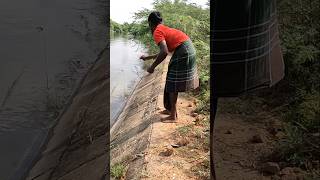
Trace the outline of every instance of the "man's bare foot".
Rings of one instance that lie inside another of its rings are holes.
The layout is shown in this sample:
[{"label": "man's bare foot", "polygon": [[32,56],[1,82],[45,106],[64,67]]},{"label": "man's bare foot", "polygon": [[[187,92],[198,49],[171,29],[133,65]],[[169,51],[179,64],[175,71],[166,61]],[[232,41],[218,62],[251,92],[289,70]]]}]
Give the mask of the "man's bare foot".
[{"label": "man's bare foot", "polygon": [[161,118],[161,122],[166,123],[176,123],[177,121],[177,117],[178,116],[174,117],[170,115],[170,116],[163,118]]},{"label": "man's bare foot", "polygon": [[[165,109],[165,110],[158,112],[161,114],[165,114],[170,115],[171,113],[169,110]],[[176,114],[176,118],[178,118],[177,112]]]},{"label": "man's bare foot", "polygon": [[169,110],[165,109],[165,110],[158,112],[161,114],[165,114],[170,115],[171,114]]}]

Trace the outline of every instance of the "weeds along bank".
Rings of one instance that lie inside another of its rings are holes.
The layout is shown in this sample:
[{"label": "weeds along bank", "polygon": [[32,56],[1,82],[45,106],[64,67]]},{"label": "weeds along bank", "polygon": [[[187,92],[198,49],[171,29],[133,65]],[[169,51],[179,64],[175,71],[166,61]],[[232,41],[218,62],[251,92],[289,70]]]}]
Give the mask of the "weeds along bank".
[{"label": "weeds along bank", "polygon": [[278,14],[280,35],[286,68],[286,76],[283,82],[273,89],[270,97],[278,96],[278,106],[283,106],[281,113],[285,122],[287,123],[286,130],[286,139],[280,143],[279,155],[279,159],[287,162],[292,165],[301,167],[311,171],[319,171],[320,147],[320,137],[319,135],[320,127],[320,39],[319,30],[320,32],[320,2],[316,0],[303,1],[293,0],[278,0]]}]

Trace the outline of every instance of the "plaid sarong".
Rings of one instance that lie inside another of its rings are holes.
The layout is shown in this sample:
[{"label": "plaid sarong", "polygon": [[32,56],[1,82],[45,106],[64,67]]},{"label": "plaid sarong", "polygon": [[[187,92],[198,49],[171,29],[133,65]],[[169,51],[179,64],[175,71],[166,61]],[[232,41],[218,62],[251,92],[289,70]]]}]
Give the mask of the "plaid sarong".
[{"label": "plaid sarong", "polygon": [[189,39],[177,47],[169,63],[164,92],[164,106],[167,110],[171,110],[169,94],[171,92],[183,92],[195,89],[199,87],[199,79],[197,71],[196,58],[196,52],[194,47],[190,39]]},{"label": "plaid sarong", "polygon": [[168,70],[166,80],[165,91],[168,92],[183,92],[195,89],[199,86],[199,80],[197,71],[196,60],[196,52],[194,47],[190,39],[189,39],[177,47],[170,61],[168,66]]},{"label": "plaid sarong", "polygon": [[211,82],[213,89],[213,95],[219,97],[224,97],[239,96],[240,94],[262,88],[273,86],[284,77],[284,63],[281,50],[278,29],[278,25],[276,13],[276,0],[261,0],[257,1],[247,0],[215,0],[213,5],[214,9],[213,21],[211,35],[211,51],[212,65],[211,69],[212,75]]}]

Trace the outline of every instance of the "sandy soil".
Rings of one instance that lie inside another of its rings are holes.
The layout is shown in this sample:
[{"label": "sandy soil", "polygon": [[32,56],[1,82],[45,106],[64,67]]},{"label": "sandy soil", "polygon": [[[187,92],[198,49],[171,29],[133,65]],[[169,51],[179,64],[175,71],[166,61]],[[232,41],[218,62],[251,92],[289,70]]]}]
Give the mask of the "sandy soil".
[{"label": "sandy soil", "polygon": [[[150,138],[150,143],[148,149],[146,150],[145,163],[144,169],[140,179],[208,179],[209,175],[209,145],[208,116],[200,115],[194,112],[196,108],[196,99],[184,93],[180,93],[177,101],[178,119],[177,123],[164,123],[160,121],[160,119],[169,115],[159,113],[164,110],[163,103],[163,93],[161,92],[157,99],[157,109],[154,120],[152,124],[152,132]],[[166,73],[163,73],[161,80],[161,88],[163,89],[165,82]],[[167,61],[166,61],[164,70],[166,70]]]},{"label": "sandy soil", "polygon": [[[278,162],[268,162],[263,157],[271,153],[277,142],[282,138],[284,138],[283,125],[279,119],[266,111],[262,111],[258,113],[244,114],[235,113],[224,109],[229,108],[234,99],[221,99],[219,103],[219,109],[217,115],[215,130],[215,139],[214,150],[216,171],[218,180],[266,180],[279,179],[283,180],[296,179],[304,179],[305,174],[301,169],[292,167],[286,167]],[[196,100],[186,95],[181,95],[178,100],[179,121],[176,123],[163,123],[159,121],[154,122],[150,142],[150,146],[146,152],[144,173],[142,175],[142,179],[210,179],[209,174],[209,146],[207,142],[208,138],[208,122],[205,116],[194,113],[196,106]],[[162,99],[158,98],[158,118],[166,116],[159,113],[164,109],[162,106]],[[172,146],[181,143],[185,143],[185,146],[174,148]]]},{"label": "sandy soil", "polygon": [[[209,132],[207,130],[205,125],[200,125],[196,123],[198,119],[202,119],[205,118],[192,112],[195,110],[195,100],[184,94],[178,98],[178,123],[163,123],[160,121],[154,123],[149,149],[146,156],[146,171],[142,179],[207,179],[209,175],[209,165],[208,161],[209,157],[209,147],[208,140]],[[159,118],[167,116],[159,113],[165,108],[159,106],[158,110]],[[175,147],[175,145],[179,145],[182,147]],[[160,97],[159,101],[163,101]]]}]

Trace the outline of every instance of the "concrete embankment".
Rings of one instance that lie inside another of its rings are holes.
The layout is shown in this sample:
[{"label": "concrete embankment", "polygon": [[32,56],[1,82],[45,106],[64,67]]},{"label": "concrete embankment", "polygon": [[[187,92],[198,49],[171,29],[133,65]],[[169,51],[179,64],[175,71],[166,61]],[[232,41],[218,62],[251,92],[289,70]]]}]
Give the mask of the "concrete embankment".
[{"label": "concrete embankment", "polygon": [[[139,179],[143,173],[145,160],[144,156],[150,142],[152,123],[159,118],[155,114],[159,100],[159,95],[163,90],[161,83],[164,73],[163,66],[158,67],[153,74],[147,74],[142,78],[129,98],[124,109],[117,119],[117,121],[109,131],[109,100],[109,81],[107,64],[109,57],[108,52],[103,52],[80,86],[65,112],[61,116],[57,124],[52,130],[48,141],[44,147],[42,152],[34,166],[29,172],[27,179],[32,180],[105,180],[110,178],[106,173],[111,161],[111,166],[117,163],[126,163],[126,179]],[[107,143],[110,134],[110,144]],[[110,146],[110,154],[107,148]]]},{"label": "concrete embankment", "polygon": [[27,180],[53,180],[57,179],[62,180],[100,180],[106,178],[105,174],[109,164],[109,154],[107,146],[107,142],[109,126],[109,79],[108,74],[109,68],[107,64],[109,57],[109,52],[105,50],[101,53],[76,92],[69,105],[61,115],[56,126],[51,131],[50,135],[46,144],[43,148],[43,150],[37,161],[27,176]]},{"label": "concrete embankment", "polygon": [[110,147],[111,168],[117,165],[115,164],[120,164],[126,167],[125,170],[125,179],[140,179],[144,172],[145,156],[147,150],[150,143],[150,139],[152,130],[152,123],[159,117],[155,115],[157,108],[157,103],[159,99],[159,95],[163,91],[163,87],[161,85],[161,80],[165,72],[163,71],[165,66],[161,65],[154,73],[145,75],[138,84],[128,100],[124,109],[118,118],[117,121],[111,130]]}]

